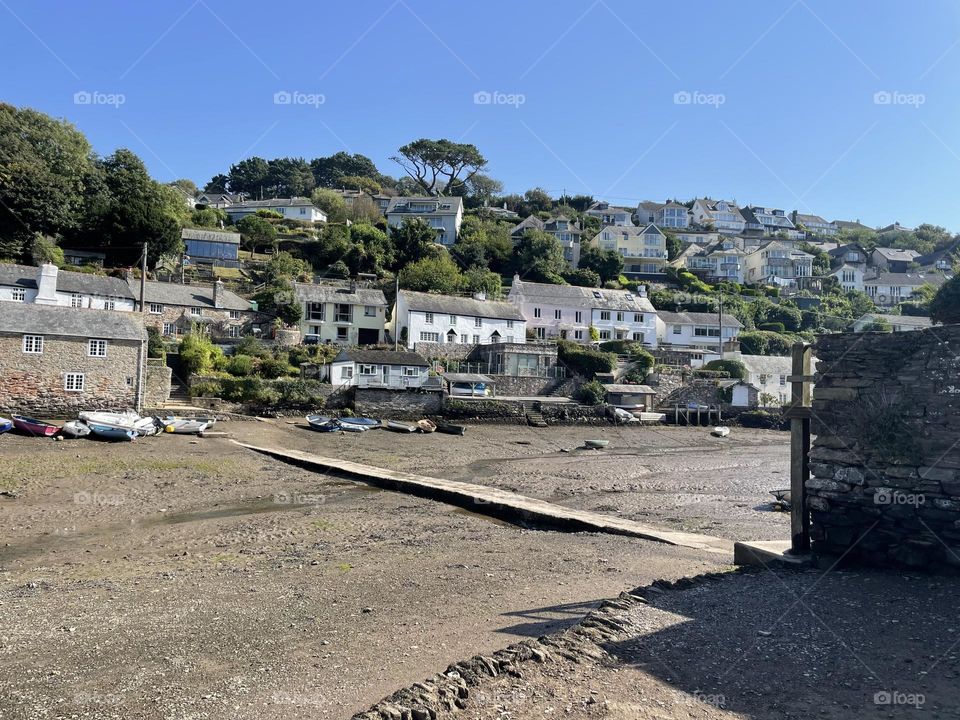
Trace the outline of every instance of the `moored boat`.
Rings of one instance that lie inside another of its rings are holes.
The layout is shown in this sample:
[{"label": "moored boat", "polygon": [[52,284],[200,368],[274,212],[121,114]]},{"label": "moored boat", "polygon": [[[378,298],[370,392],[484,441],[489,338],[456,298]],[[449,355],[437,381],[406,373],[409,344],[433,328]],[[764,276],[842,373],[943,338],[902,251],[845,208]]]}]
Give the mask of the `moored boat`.
[{"label": "moored boat", "polygon": [[449,423],[444,423],[442,422],[437,424],[436,428],[437,432],[454,435],[464,435],[466,430],[466,426]]},{"label": "moored boat", "polygon": [[380,421],[375,419],[364,417],[340,417],[337,422],[352,424],[350,425],[364,426],[370,429],[382,426],[381,425]]},{"label": "moored boat", "polygon": [[9,419],[0,417],[0,434],[1,434],[10,430],[14,427],[13,422]]},{"label": "moored boat", "polygon": [[595,440],[586,440],[584,445],[588,448],[595,449],[599,449],[607,447],[609,444],[609,440],[593,439]]},{"label": "moored boat", "polygon": [[367,425],[361,425],[347,422],[342,419],[337,421],[337,428],[345,432],[360,433],[365,432],[371,429],[371,426]]},{"label": "moored boat", "polygon": [[60,431],[60,427],[56,425],[25,416],[16,415],[11,416],[14,427],[21,432],[28,435],[50,437],[54,435]]},{"label": "moored boat", "polygon": [[721,437],[721,438],[729,436],[730,432],[729,427],[723,426],[717,426],[712,429],[711,434],[717,437]]},{"label": "moored boat", "polygon": [[313,415],[309,415],[305,418],[311,429],[321,432],[333,432],[339,429],[335,420],[330,417],[315,414]]},{"label": "moored boat", "polygon": [[96,436],[111,440],[117,440],[132,441],[138,436],[137,432],[131,428],[120,428],[101,424],[90,421],[87,424],[90,430]]},{"label": "moored boat", "polygon": [[412,423],[388,420],[385,424],[385,428],[396,432],[411,433],[415,432],[417,429],[417,425]]},{"label": "moored boat", "polygon": [[431,420],[427,419],[422,419],[416,423],[418,428],[421,433],[434,433],[437,429],[437,424]]},{"label": "moored boat", "polygon": [[91,429],[84,421],[78,420],[72,420],[64,423],[62,430],[63,435],[76,438],[85,437],[91,434]]},{"label": "moored boat", "polygon": [[208,427],[209,423],[206,418],[189,418],[172,416],[160,419],[165,432],[175,434],[198,434],[204,431]]}]

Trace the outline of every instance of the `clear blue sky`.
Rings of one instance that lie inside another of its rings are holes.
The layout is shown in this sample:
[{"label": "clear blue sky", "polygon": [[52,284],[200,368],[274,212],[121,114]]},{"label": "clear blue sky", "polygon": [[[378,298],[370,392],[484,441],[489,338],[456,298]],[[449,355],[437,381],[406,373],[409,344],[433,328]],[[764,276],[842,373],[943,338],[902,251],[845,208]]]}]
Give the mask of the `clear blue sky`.
[{"label": "clear blue sky", "polygon": [[[734,3],[607,0],[459,3],[422,0],[305,3],[202,0],[128,1],[0,0],[0,46],[7,61],[1,99],[71,120],[103,155],[125,145],[141,155],[159,181],[188,176],[200,185],[246,155],[319,157],[344,149],[369,155],[384,173],[399,174],[389,158],[401,144],[418,137],[443,137],[475,143],[489,160],[489,172],[513,192],[540,185],[553,193],[588,193],[620,204],[708,195],[875,224],[934,222],[960,232],[957,180],[960,175],[960,3],[955,0],[840,2],[833,0],[740,0]],[[474,104],[474,93],[484,91],[523,95],[523,104]],[[123,105],[76,104],[75,92],[123,94]],[[275,104],[273,94],[284,91],[324,97],[322,104]]]}]

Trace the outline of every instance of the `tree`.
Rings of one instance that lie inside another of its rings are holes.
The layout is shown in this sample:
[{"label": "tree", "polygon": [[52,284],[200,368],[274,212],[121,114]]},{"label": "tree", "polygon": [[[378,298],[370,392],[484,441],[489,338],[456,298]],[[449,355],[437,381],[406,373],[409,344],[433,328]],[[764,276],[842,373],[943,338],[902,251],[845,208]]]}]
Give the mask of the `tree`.
[{"label": "tree", "polygon": [[272,255],[258,279],[267,284],[278,284],[284,281],[308,281],[312,279],[312,269],[309,263],[304,260],[294,257],[290,252],[282,251]]},{"label": "tree", "polygon": [[259,311],[274,315],[283,323],[288,326],[296,326],[302,318],[303,310],[301,303],[297,302],[293,286],[290,280],[282,278],[277,281],[268,285],[261,291],[253,296],[257,303]]},{"label": "tree", "polygon": [[340,178],[340,186],[345,189],[351,189],[360,191],[364,191],[372,195],[380,194],[382,190],[381,184],[372,178],[354,175],[345,175]]},{"label": "tree", "polygon": [[704,364],[704,369],[714,371],[720,371],[727,372],[730,378],[739,379],[746,379],[748,375],[747,367],[741,361],[735,360],[714,360]]},{"label": "tree", "polygon": [[264,190],[265,194],[271,197],[296,197],[309,196],[315,186],[315,180],[309,164],[302,158],[276,158],[269,161]]},{"label": "tree", "polygon": [[226,214],[222,209],[206,207],[194,210],[191,214],[191,224],[198,227],[217,228],[221,227],[227,222],[228,218]]},{"label": "tree", "polygon": [[361,154],[352,155],[346,152],[340,151],[331,156],[316,158],[309,163],[317,187],[336,188],[344,187],[342,181],[343,176],[363,177],[370,178],[379,182],[382,177],[371,159]]},{"label": "tree", "polygon": [[457,143],[445,139],[433,140],[422,138],[399,148],[398,155],[391,157],[423,190],[428,195],[443,195],[447,187],[456,187],[458,183],[468,183],[472,177],[486,166],[487,161],[473,144]]},{"label": "tree", "polygon": [[543,189],[539,187],[535,187],[526,191],[524,195],[525,212],[520,213],[527,215],[539,212],[547,212],[551,210],[553,206],[553,201],[549,194]]},{"label": "tree", "polygon": [[921,254],[926,254],[936,250],[940,250],[950,245],[955,239],[945,227],[933,225],[928,223],[924,223],[917,227],[914,234],[919,242],[931,249]]},{"label": "tree", "polygon": [[0,102],[0,257],[24,259],[35,233],[53,236],[76,228],[82,206],[85,181],[91,169],[89,144],[84,135],[68,123],[27,108],[20,109]]},{"label": "tree", "polygon": [[349,227],[349,236],[352,246],[348,254],[348,264],[353,273],[369,273],[379,276],[384,274],[394,264],[395,252],[394,246],[390,239],[382,230],[365,223],[357,223]]},{"label": "tree", "polygon": [[502,283],[501,276],[497,273],[481,268],[475,267],[466,271],[462,277],[462,289],[475,293],[482,292],[491,297],[500,297],[502,290]]},{"label": "tree", "polygon": [[461,237],[452,247],[450,251],[452,257],[462,270],[467,270],[474,268],[487,269],[488,265],[487,254],[485,244],[485,232],[478,235],[471,235],[467,237]]},{"label": "tree", "polygon": [[347,218],[347,207],[343,196],[333,190],[322,188],[316,188],[311,195],[311,201],[328,215],[328,221],[337,223],[344,222]]},{"label": "tree", "polygon": [[456,293],[461,287],[462,279],[459,269],[446,252],[433,257],[427,257],[407,265],[400,270],[399,275],[400,286],[405,289],[426,292],[438,292],[444,294]]},{"label": "tree", "polygon": [[581,268],[575,270],[566,272],[563,276],[564,280],[571,285],[585,287],[600,287],[601,283],[601,278],[595,271],[588,268]]},{"label": "tree", "polygon": [[393,269],[398,270],[406,265],[431,255],[435,246],[436,231],[422,218],[404,218],[400,226],[390,228],[391,238],[396,250]]},{"label": "tree", "polygon": [[39,266],[48,263],[61,267],[65,264],[65,260],[63,250],[59,247],[54,239],[46,236],[37,235],[32,243],[31,254],[34,264]]},{"label": "tree", "polygon": [[668,256],[668,260],[673,261],[682,251],[683,247],[683,243],[676,235],[671,232],[667,232],[665,235],[666,239],[666,247]]},{"label": "tree", "polygon": [[560,241],[553,236],[539,230],[532,229],[526,231],[514,249],[513,260],[515,272],[528,279],[538,282],[557,284],[564,284],[562,276],[567,270],[567,266]]},{"label": "tree", "polygon": [[363,223],[372,225],[383,219],[378,204],[369,196],[365,194],[355,197],[352,203],[347,210],[347,215],[351,222],[358,223]]},{"label": "tree", "polygon": [[582,248],[578,267],[591,270],[597,274],[602,282],[617,279],[623,270],[624,266],[622,256],[612,250],[603,250],[593,245],[588,245]]},{"label": "tree", "polygon": [[205,184],[203,192],[206,193],[226,193],[229,185],[229,177],[224,174],[218,174]]},{"label": "tree", "polygon": [[930,315],[932,320],[937,323],[943,324],[960,323],[960,275],[953,278],[940,287],[930,304]]},{"label": "tree", "polygon": [[179,189],[187,196],[192,198],[196,196],[199,192],[197,185],[191,179],[182,178],[171,182],[169,185]]},{"label": "tree", "polygon": [[503,183],[482,173],[476,173],[466,182],[460,182],[448,187],[446,194],[462,196],[466,207],[471,210],[495,203],[496,198],[503,190]]},{"label": "tree", "polygon": [[245,192],[254,197],[259,197],[263,187],[268,184],[269,163],[264,158],[256,157],[247,158],[231,166],[227,176],[228,190],[233,193]]},{"label": "tree", "polygon": [[275,242],[277,233],[276,228],[265,218],[255,215],[248,215],[237,222],[236,227],[250,252],[255,253],[258,247],[265,245],[271,245]]}]

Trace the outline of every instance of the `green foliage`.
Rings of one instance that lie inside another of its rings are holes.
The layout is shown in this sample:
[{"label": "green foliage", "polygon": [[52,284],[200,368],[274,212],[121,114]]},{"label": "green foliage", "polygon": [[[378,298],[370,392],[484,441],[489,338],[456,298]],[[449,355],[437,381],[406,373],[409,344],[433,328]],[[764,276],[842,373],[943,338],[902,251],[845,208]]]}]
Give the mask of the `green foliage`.
[{"label": "green foliage", "polygon": [[564,258],[562,245],[555,237],[542,231],[532,229],[526,231],[521,239],[514,248],[513,257],[514,270],[523,277],[532,281],[556,284],[564,284],[563,273],[567,271],[567,264]]},{"label": "green foliage", "polygon": [[276,229],[267,218],[256,214],[246,216],[237,222],[236,228],[241,234],[241,238],[250,252],[256,252],[257,248],[267,245],[273,245],[276,239],[277,233]]},{"label": "green foliage", "polygon": [[561,339],[558,343],[558,361],[575,374],[580,375],[588,379],[593,379],[598,372],[602,373],[611,372],[616,366],[616,354],[599,350]]},{"label": "green foliage", "polygon": [[255,371],[255,367],[254,358],[248,355],[236,354],[228,359],[225,370],[233,376],[242,377],[253,375]]},{"label": "green foliage", "polygon": [[390,228],[390,236],[395,248],[394,262],[392,269],[397,271],[412,263],[431,255],[435,246],[436,232],[423,218],[404,218],[400,226]]},{"label": "green foliage", "polygon": [[262,377],[270,379],[274,379],[284,377],[291,374],[293,371],[286,356],[270,357],[261,359],[257,367],[257,373]]},{"label": "green foliage", "polygon": [[59,267],[63,267],[65,263],[63,250],[58,246],[53,238],[37,235],[32,243],[31,253],[34,264],[39,266],[47,263],[51,263]]},{"label": "green foliage", "polygon": [[372,195],[377,195],[381,193],[382,187],[380,183],[371,178],[358,175],[345,175],[340,178],[339,183],[342,188],[368,192]]},{"label": "green foliage", "polygon": [[399,274],[399,281],[402,288],[410,290],[425,292],[436,292],[448,294],[457,292],[461,288],[462,278],[459,269],[447,253],[443,252],[435,256],[423,258],[402,268]]},{"label": "green foliage", "polygon": [[166,352],[164,342],[159,330],[152,326],[147,326],[148,339],[147,352],[149,358],[160,358],[165,360],[166,356]]},{"label": "green foliage", "polygon": [[758,325],[758,329],[768,331],[779,333],[785,333],[785,327],[783,323],[775,322],[770,322],[768,323],[762,323]]},{"label": "green foliage", "polygon": [[372,160],[361,154],[351,154],[341,151],[330,156],[317,158],[309,162],[316,186],[330,188],[342,188],[347,187],[345,181],[349,182],[354,178],[360,177],[369,178],[380,183],[382,177]]},{"label": "green foliage", "polygon": [[601,278],[595,271],[590,269],[581,267],[580,269],[565,272],[562,276],[565,281],[571,285],[583,287],[600,287]]},{"label": "green foliage", "polygon": [[486,166],[487,161],[473,144],[457,143],[446,139],[432,140],[421,138],[399,148],[398,155],[391,157],[423,190],[428,195],[445,195],[445,188],[452,188],[463,182],[467,182],[474,175]]},{"label": "green foliage", "polygon": [[183,337],[179,349],[180,362],[185,372],[189,375],[202,375],[224,367],[226,359],[221,349],[212,343],[208,336],[192,332]]},{"label": "green foliage", "polygon": [[318,207],[326,213],[328,217],[328,222],[337,223],[343,223],[347,218],[347,207],[343,196],[333,190],[322,188],[316,188],[311,195],[311,200],[314,205]]},{"label": "green foliage", "polygon": [[301,303],[297,302],[293,286],[289,281],[282,279],[271,284],[255,295],[253,299],[258,303],[258,309],[262,312],[274,315],[283,323],[288,326],[296,326],[303,317],[303,308]]},{"label": "green foliage", "polygon": [[668,232],[666,234],[666,245],[668,257],[668,260],[672,261],[682,252],[683,246],[682,241],[672,233]]},{"label": "green foliage", "polygon": [[595,342],[600,339],[600,334],[599,329],[594,326],[590,326],[589,331],[590,341]]},{"label": "green foliage", "polygon": [[500,274],[480,268],[473,268],[464,273],[462,277],[461,288],[466,291],[473,292],[482,292],[486,293],[488,297],[499,297],[502,292],[502,280]]},{"label": "green foliage", "polygon": [[191,213],[190,220],[190,224],[197,227],[208,228],[219,228],[228,223],[228,217],[222,209],[206,207],[197,209]]},{"label": "green foliage", "polygon": [[301,259],[294,257],[290,252],[283,251],[273,254],[263,270],[258,273],[257,279],[264,283],[273,284],[295,281],[308,281],[312,280],[313,271],[309,263]]},{"label": "green foliage", "polygon": [[742,379],[746,379],[748,372],[746,366],[741,362],[737,360],[714,360],[707,363],[703,366],[705,370],[720,371],[727,373],[729,378]]},{"label": "green foliage", "polygon": [[600,281],[604,282],[618,278],[624,267],[623,260],[620,254],[612,250],[603,250],[593,245],[587,245],[582,248],[578,267],[594,271],[599,277]]},{"label": "green foliage", "polygon": [[960,274],[942,285],[930,303],[930,317],[934,322],[944,324],[960,323]]},{"label": "green foliage", "polygon": [[596,380],[592,380],[580,386],[575,393],[575,398],[577,402],[583,405],[596,406],[604,403],[606,399],[606,391],[602,383]]},{"label": "green foliage", "polygon": [[261,340],[251,334],[243,337],[235,347],[235,353],[256,358],[264,358],[270,356],[270,352]]},{"label": "green foliage", "polygon": [[797,336],[762,330],[742,331],[738,337],[742,353],[746,355],[786,355],[790,354],[792,346],[797,339]]},{"label": "green foliage", "polygon": [[876,318],[872,323],[864,328],[864,331],[873,332],[892,332],[892,326],[885,318]]}]

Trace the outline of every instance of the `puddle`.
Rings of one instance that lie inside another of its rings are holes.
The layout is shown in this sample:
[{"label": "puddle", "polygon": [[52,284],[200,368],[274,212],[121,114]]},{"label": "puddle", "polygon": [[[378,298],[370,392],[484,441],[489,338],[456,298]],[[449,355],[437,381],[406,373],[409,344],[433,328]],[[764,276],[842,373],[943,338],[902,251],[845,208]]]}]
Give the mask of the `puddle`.
[{"label": "puddle", "polygon": [[466,516],[480,520],[489,523],[505,527],[523,527],[515,523],[509,522],[496,517],[458,507],[453,507],[450,511],[452,514]]}]

